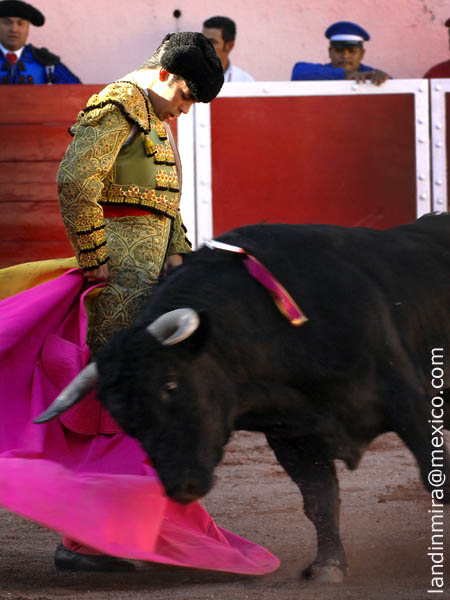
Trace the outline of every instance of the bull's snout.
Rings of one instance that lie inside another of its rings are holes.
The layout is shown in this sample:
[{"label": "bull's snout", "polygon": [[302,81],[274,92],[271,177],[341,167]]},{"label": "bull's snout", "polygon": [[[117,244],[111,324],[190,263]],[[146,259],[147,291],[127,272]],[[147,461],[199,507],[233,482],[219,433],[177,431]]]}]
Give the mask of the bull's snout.
[{"label": "bull's snout", "polygon": [[200,477],[202,478],[191,477],[178,484],[166,489],[167,495],[172,499],[183,504],[188,504],[206,495],[210,490],[212,486],[212,481],[211,477]]}]

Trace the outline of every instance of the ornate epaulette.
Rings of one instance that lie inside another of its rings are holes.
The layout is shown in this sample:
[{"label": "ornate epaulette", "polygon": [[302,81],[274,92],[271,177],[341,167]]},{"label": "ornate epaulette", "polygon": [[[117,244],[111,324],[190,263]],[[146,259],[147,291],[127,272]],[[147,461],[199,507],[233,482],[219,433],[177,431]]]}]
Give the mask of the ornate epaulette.
[{"label": "ornate epaulette", "polygon": [[90,98],[86,107],[81,113],[84,113],[112,104],[118,107],[121,111],[128,119],[136,124],[141,131],[147,134],[151,130],[150,112],[149,103],[144,91],[136,85],[130,82],[124,81],[119,81],[108,85],[97,94],[94,95]]}]

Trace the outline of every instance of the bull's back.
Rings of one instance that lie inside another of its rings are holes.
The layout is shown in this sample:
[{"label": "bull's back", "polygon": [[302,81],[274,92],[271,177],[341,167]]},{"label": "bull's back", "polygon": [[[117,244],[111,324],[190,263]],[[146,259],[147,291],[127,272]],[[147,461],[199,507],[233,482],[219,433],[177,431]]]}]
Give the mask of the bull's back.
[{"label": "bull's back", "polygon": [[[298,334],[304,339],[308,336],[316,352],[328,344],[324,341],[318,349],[313,336],[329,339],[329,347],[370,344],[375,352],[391,342],[403,346],[414,355],[427,353],[430,348],[443,346],[450,357],[450,214],[426,216],[410,224],[386,230],[319,225],[266,224],[243,227],[224,234],[219,239],[245,248],[269,268],[293,296],[310,320],[308,328]],[[353,353],[348,350],[349,364]]]},{"label": "bull's back", "polygon": [[247,356],[253,356],[252,368],[262,372],[267,369],[288,373],[295,367],[300,376],[304,370],[311,374],[352,372],[360,361],[374,356],[385,362],[386,352],[401,348],[423,364],[429,347],[443,346],[450,357],[450,251],[450,219],[447,214],[422,219],[412,224],[383,231],[363,228],[349,228],[327,225],[265,224],[247,226],[225,233],[218,239],[245,248],[266,266],[288,291],[310,320],[300,328],[292,327],[278,310],[267,291],[251,277],[243,266],[241,256],[203,247],[192,254],[185,264],[151,298],[145,320],[149,322],[164,312],[180,306],[189,306],[208,315],[220,352],[230,352],[238,369],[241,362],[248,364]]},{"label": "bull's back", "polygon": [[313,286],[326,277],[329,288],[350,288],[361,291],[379,286],[388,297],[409,294],[429,297],[430,286],[434,285],[437,296],[445,295],[450,281],[450,214],[443,214],[426,216],[410,224],[385,230],[327,225],[301,225],[279,224],[253,225],[235,229],[218,238],[234,245],[241,246],[254,255],[276,274],[294,287],[301,281],[306,281]]}]

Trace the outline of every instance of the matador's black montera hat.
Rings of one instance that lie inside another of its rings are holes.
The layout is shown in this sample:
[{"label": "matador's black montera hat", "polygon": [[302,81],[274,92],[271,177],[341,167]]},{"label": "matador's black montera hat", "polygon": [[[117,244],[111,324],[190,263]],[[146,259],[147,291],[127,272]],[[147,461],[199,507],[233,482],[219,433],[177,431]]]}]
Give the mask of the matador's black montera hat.
[{"label": "matador's black montera hat", "polygon": [[214,99],[219,92],[224,82],[224,77],[221,63],[211,43],[203,34],[195,32],[181,32],[166,35],[161,45],[164,48],[160,60],[161,66],[171,74],[178,75],[184,79],[194,97],[198,101],[207,103]]},{"label": "matador's black montera hat", "polygon": [[20,0],[0,0],[0,17],[19,17],[28,21],[35,26],[42,26],[45,21],[44,15],[37,9],[31,5]]}]

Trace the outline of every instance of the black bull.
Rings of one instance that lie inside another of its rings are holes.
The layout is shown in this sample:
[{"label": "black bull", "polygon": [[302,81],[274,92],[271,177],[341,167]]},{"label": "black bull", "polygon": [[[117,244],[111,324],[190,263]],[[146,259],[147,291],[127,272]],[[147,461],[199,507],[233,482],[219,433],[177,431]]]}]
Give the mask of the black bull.
[{"label": "black bull", "polygon": [[[319,225],[254,225],[231,231],[217,239],[246,249],[272,271],[310,319],[300,327],[293,327],[279,311],[265,288],[248,274],[240,256],[202,247],[155,290],[134,326],[115,334],[97,358],[99,399],[128,434],[138,439],[154,463],[169,496],[184,503],[206,494],[213,484],[213,473],[233,429],[263,432],[281,465],[302,491],[305,513],[316,527],[318,544],[317,558],[303,573],[308,576],[337,581],[346,570],[346,560],[338,526],[339,492],[334,460],[341,459],[353,470],[370,442],[383,432],[396,432],[415,456],[424,483],[438,501],[450,501],[450,463],[443,439],[443,428],[450,425],[448,390],[450,379],[450,214],[426,216],[413,223],[384,231]],[[192,308],[199,320],[185,336],[165,341],[177,326],[169,325],[165,334],[147,327],[162,315],[180,307]]]}]

